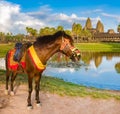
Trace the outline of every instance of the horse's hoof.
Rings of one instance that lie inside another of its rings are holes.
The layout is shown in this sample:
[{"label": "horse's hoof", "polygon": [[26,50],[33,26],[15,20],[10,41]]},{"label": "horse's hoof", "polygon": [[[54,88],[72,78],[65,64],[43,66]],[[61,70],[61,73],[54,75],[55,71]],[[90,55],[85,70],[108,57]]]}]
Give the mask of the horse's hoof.
[{"label": "horse's hoof", "polygon": [[5,90],[5,95],[9,95],[9,91],[7,90]]},{"label": "horse's hoof", "polygon": [[15,94],[12,90],[10,93],[11,96],[14,96]]},{"label": "horse's hoof", "polygon": [[38,108],[39,107],[41,106],[41,103],[38,103],[36,104]]},{"label": "horse's hoof", "polygon": [[29,110],[33,109],[33,106],[27,106],[28,111]]}]

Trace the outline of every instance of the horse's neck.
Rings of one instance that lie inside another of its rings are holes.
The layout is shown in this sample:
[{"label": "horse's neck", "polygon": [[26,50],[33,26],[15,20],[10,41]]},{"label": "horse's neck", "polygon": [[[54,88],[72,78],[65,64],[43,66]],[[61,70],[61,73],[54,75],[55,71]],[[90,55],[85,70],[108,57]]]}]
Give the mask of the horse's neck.
[{"label": "horse's neck", "polygon": [[46,64],[50,57],[52,56],[59,51],[59,47],[61,46],[57,45],[51,45],[49,48],[45,46],[43,46],[43,48],[34,47],[38,49],[35,49],[38,51],[36,52],[39,57],[39,58],[43,64]]}]

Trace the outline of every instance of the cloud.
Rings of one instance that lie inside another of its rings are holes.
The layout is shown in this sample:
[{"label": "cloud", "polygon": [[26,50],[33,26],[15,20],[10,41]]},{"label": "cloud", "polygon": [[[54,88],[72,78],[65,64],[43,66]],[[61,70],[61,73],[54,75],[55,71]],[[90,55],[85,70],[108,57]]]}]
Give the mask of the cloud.
[{"label": "cloud", "polygon": [[111,14],[105,13],[101,13],[101,15],[103,15],[105,17],[113,18],[117,20],[119,23],[120,21],[120,16],[118,15]]},{"label": "cloud", "polygon": [[68,72],[73,73],[75,72],[75,69],[73,68],[59,68],[58,72],[60,73],[64,72]]},{"label": "cloud", "polygon": [[9,3],[4,1],[0,1],[0,31],[4,31],[8,32],[11,27],[12,23],[12,21],[11,17],[12,17],[17,14],[18,14],[19,10],[20,10],[19,5],[14,5],[14,6]]},{"label": "cloud", "polygon": [[[80,23],[84,28],[84,25],[87,19],[87,17],[80,17],[75,14],[68,15],[64,13],[53,13],[51,7],[50,9],[49,5],[40,6],[40,7],[37,11],[31,12],[21,12],[21,6],[17,4],[15,4],[5,1],[0,1],[0,32],[11,32],[16,34],[17,33],[26,33],[26,32],[25,28],[28,27],[26,26],[34,28],[38,30],[41,28],[48,26],[49,27],[56,27],[60,25],[64,27],[64,29],[70,29],[72,28],[72,24],[75,22],[76,23]],[[97,17],[95,18],[91,18],[93,25],[95,25],[100,18],[101,17]],[[98,9],[97,9],[93,11],[95,12],[99,12],[102,10]]]},{"label": "cloud", "polygon": [[20,12],[20,6],[16,4],[14,4],[4,1],[0,1],[0,31],[3,32],[21,33],[24,33],[25,31],[26,26],[36,27],[34,28],[36,28],[45,26],[44,22],[43,22],[38,19],[28,15],[25,14],[27,13],[24,13]]},{"label": "cloud", "polygon": [[103,11],[102,9],[96,9],[92,10],[89,10],[81,12],[81,14],[85,14],[86,15],[95,13],[99,13]]},{"label": "cloud", "polygon": [[120,22],[120,16],[114,13],[115,14],[113,14],[102,12],[101,15],[104,19],[104,23],[106,28],[110,29],[114,29],[115,32],[117,32],[117,27]]}]

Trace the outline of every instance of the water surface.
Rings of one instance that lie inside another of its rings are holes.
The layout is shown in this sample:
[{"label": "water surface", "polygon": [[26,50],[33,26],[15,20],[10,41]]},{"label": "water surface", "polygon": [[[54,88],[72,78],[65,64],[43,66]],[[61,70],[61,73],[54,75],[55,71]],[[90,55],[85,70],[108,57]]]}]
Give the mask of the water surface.
[{"label": "water surface", "polygon": [[[45,75],[50,76],[57,77],[66,81],[90,87],[93,87],[103,89],[116,90],[120,90],[120,53],[99,53],[84,52],[82,55],[81,59],[77,65],[72,62],[67,58],[62,55],[63,56],[61,56],[57,54],[54,56],[48,61],[46,70],[42,73]],[[0,58],[0,69],[5,69],[5,60],[4,58]]]},{"label": "water surface", "polygon": [[69,82],[71,82],[77,84],[84,85],[90,87],[94,87],[102,89],[116,90],[120,90],[120,54],[118,53],[82,53],[82,57],[78,65],[76,65],[70,61],[69,60],[66,64],[65,59],[58,62],[54,59],[48,62],[48,65],[45,71],[44,72],[45,75],[57,77]]}]

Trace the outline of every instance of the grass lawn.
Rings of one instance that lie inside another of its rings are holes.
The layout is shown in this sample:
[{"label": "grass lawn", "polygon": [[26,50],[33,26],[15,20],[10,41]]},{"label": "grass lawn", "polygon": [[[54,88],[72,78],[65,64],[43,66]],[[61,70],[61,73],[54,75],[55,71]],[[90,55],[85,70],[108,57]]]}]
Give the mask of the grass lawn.
[{"label": "grass lawn", "polygon": [[120,43],[79,43],[75,44],[75,46],[83,52],[120,52]]},{"label": "grass lawn", "polygon": [[5,55],[9,49],[13,48],[14,46],[14,44],[0,44],[0,57],[5,57]]},{"label": "grass lawn", "polygon": [[[86,51],[91,52],[120,52],[120,43],[78,43],[74,45],[79,49],[79,50],[83,52],[88,52]],[[0,44],[0,57],[5,57],[5,55],[9,49],[13,48],[14,46],[14,44]]]}]

